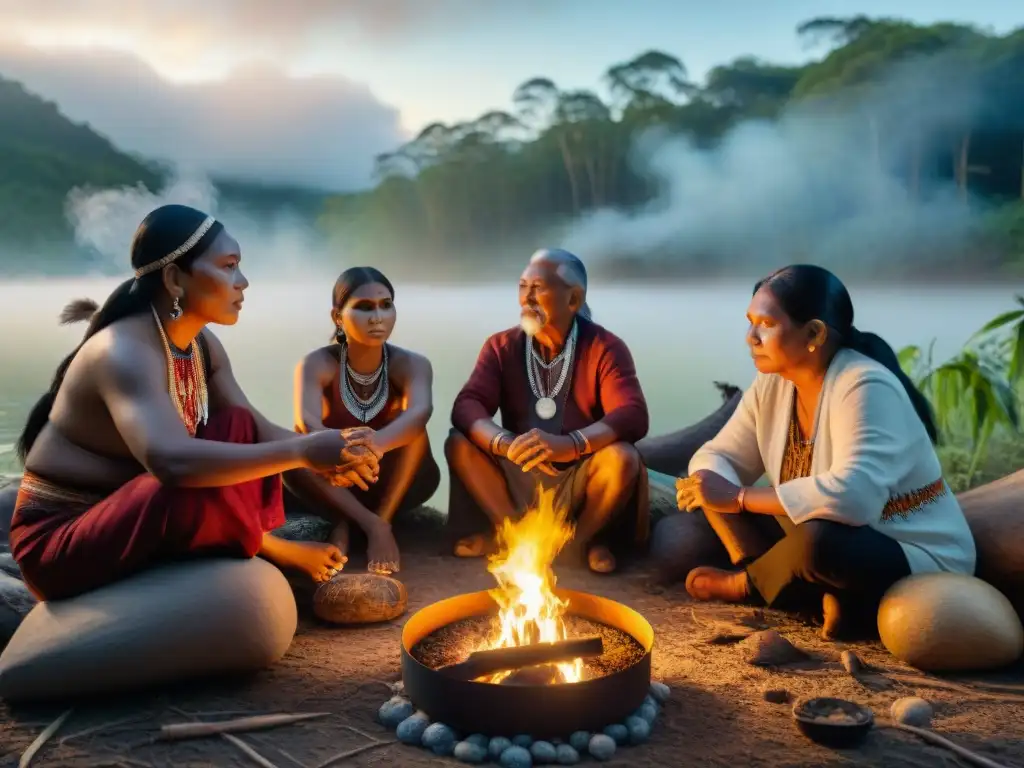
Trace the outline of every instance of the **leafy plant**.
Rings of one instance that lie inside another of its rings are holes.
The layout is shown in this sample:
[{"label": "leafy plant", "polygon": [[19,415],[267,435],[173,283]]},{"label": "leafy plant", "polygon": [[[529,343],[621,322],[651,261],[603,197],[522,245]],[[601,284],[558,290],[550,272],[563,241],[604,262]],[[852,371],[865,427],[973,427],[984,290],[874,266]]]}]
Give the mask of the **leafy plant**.
[{"label": "leafy plant", "polygon": [[901,367],[931,402],[942,437],[968,435],[971,443],[970,458],[965,480],[969,484],[984,456],[994,433],[1001,429],[1016,433],[1020,432],[1020,387],[1024,374],[1024,297],[1018,296],[1016,300],[1020,308],[1003,313],[987,323],[972,336],[959,354],[938,365],[934,365],[933,342],[926,351],[917,346],[907,346],[898,353]]}]

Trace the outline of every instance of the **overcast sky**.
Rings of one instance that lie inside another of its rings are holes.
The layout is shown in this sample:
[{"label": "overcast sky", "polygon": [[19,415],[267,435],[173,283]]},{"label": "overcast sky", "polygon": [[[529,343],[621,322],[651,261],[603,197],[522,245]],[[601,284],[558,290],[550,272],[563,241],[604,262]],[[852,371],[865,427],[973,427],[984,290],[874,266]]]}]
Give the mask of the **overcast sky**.
[{"label": "overcast sky", "polygon": [[720,0],[712,3],[683,0],[293,0],[51,0],[0,0],[0,74],[22,80],[33,90],[53,100],[72,118],[89,122],[124,149],[173,160],[200,171],[346,190],[367,184],[374,154],[391,149],[429,122],[466,120],[493,108],[508,108],[511,91],[524,80],[543,73],[564,87],[600,87],[600,75],[610,65],[651,47],[679,56],[698,80],[710,67],[747,53],[782,62],[798,62],[814,54],[793,33],[797,23],[819,15],[891,15],[927,22],[941,19],[965,21],[1004,32],[1020,23],[1009,0],[975,0],[968,4],[951,0]]}]

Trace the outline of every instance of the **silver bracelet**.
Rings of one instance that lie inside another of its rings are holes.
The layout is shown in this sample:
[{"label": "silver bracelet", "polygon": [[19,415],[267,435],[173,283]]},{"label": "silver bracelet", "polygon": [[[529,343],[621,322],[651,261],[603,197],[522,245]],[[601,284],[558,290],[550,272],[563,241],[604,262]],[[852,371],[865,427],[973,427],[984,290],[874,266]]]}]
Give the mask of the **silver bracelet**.
[{"label": "silver bracelet", "polygon": [[746,488],[741,486],[737,499],[740,512],[746,511],[745,506],[745,496]]}]

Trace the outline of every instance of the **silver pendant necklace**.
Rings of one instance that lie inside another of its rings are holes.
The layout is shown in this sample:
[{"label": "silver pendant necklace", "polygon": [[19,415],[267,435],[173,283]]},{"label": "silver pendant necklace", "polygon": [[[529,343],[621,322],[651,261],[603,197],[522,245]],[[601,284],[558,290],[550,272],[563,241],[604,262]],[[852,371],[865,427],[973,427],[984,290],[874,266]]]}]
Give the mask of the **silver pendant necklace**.
[{"label": "silver pendant necklace", "polygon": [[[342,345],[340,365],[341,381],[339,386],[342,401],[349,412],[362,423],[368,423],[382,411],[387,402],[389,394],[388,363],[387,345],[384,346],[381,364],[372,374],[361,374],[353,370],[348,363],[348,345]],[[362,386],[377,385],[368,398],[363,398],[352,388],[352,381]]]},{"label": "silver pendant necklace", "polygon": [[[575,321],[562,351],[562,352],[546,365],[535,350],[532,337],[527,338],[526,355],[527,376],[531,391],[536,399],[535,412],[539,418],[546,421],[552,419],[557,413],[556,398],[565,384],[574,355],[578,330]],[[546,385],[546,380],[542,385],[542,379],[546,378],[544,369],[550,369],[560,360],[561,366],[558,378],[554,386],[549,390]]]}]

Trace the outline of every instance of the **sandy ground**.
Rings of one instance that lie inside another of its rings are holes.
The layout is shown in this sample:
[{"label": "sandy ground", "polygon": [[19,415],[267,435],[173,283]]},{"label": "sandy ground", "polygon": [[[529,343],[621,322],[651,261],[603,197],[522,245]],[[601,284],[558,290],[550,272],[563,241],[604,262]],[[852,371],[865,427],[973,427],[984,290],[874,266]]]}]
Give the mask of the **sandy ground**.
[{"label": "sandy ground", "polygon": [[[886,727],[877,727],[859,749],[837,751],[815,745],[794,729],[789,704],[768,703],[763,696],[766,689],[785,689],[794,698],[821,694],[853,699],[872,708],[879,726],[884,726],[890,704],[901,695],[920,695],[935,703],[935,731],[1006,766],[1024,766],[1024,704],[989,700],[980,696],[900,684],[881,692],[867,688],[846,674],[837,661],[844,646],[819,642],[814,627],[768,613],[762,620],[816,659],[800,669],[769,671],[745,662],[742,646],[709,644],[713,622],[755,618],[754,610],[691,604],[680,588],[654,588],[641,568],[633,567],[609,578],[575,572],[560,574],[560,585],[591,591],[622,602],[643,613],[655,628],[654,675],[673,689],[648,745],[621,749],[609,766],[773,766],[784,767],[915,766],[926,768],[967,765],[952,754]],[[184,721],[184,714],[214,713],[331,712],[331,717],[239,737],[277,768],[314,768],[332,756],[391,735],[375,721],[376,710],[389,696],[388,683],[398,680],[401,621],[360,629],[327,627],[306,616],[287,656],[275,667],[246,679],[185,685],[176,689],[75,705],[74,712],[34,759],[31,765],[94,768],[101,766],[172,766],[176,768],[256,765],[237,746],[217,737],[176,743],[149,744],[158,725]],[[404,565],[402,575],[410,594],[410,613],[438,599],[493,585],[482,561],[462,561],[443,556],[437,533],[418,532],[413,543],[403,536]],[[67,707],[16,709],[0,704],[0,766],[13,766],[33,739]],[[390,743],[338,761],[339,767],[459,765],[454,759],[439,758],[415,748]],[[854,647],[865,662],[893,672],[906,671],[877,645],[863,644]],[[1000,682],[1024,683],[1024,669],[1000,676]]]}]

